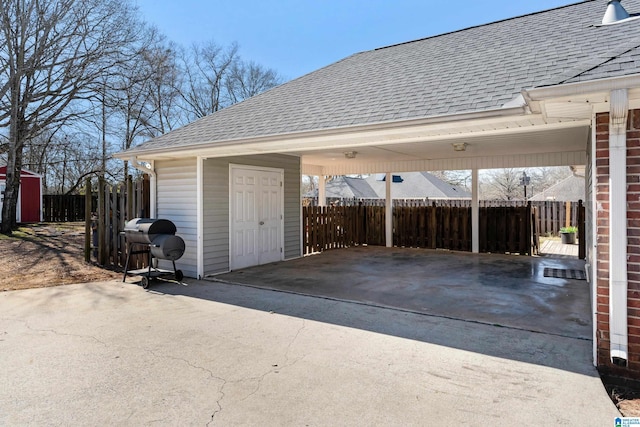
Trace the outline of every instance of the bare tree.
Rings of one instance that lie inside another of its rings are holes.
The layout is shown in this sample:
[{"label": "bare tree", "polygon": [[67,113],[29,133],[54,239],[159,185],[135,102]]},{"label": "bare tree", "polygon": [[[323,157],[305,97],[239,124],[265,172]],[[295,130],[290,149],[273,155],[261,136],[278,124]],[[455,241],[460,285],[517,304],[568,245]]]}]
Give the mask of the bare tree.
[{"label": "bare tree", "polygon": [[203,117],[219,110],[229,105],[231,101],[228,97],[225,88],[225,80],[238,56],[238,46],[234,43],[225,48],[211,41],[201,45],[195,44],[187,51],[182,51],[182,59],[186,81],[181,94],[190,120]]},{"label": "bare tree", "polygon": [[524,198],[523,188],[520,184],[520,179],[522,176],[522,169],[514,169],[510,168],[508,169],[488,170],[483,172],[481,180],[481,191],[483,199],[508,200],[517,200]]},{"label": "bare tree", "polygon": [[445,182],[449,184],[454,186],[459,187],[467,191],[471,191],[472,178],[470,170],[455,170],[451,171],[429,171],[429,173],[435,176]]},{"label": "bare tree", "polygon": [[156,35],[157,41],[145,49],[142,53],[142,57],[151,71],[150,78],[148,84],[150,110],[155,112],[154,117],[150,118],[149,127],[150,136],[159,136],[186,122],[178,105],[181,99],[182,74],[177,61],[178,47],[172,43],[167,43],[163,36]]},{"label": "bare tree", "polygon": [[91,96],[92,84],[110,73],[111,68],[126,60],[120,50],[135,38],[133,31],[137,26],[129,12],[133,9],[130,0],[3,0],[0,9],[1,34],[0,56],[0,127],[8,127],[7,171],[5,201],[3,205],[0,232],[9,234],[16,225],[16,211],[25,144],[46,129],[66,122],[85,113],[88,108],[86,100]]},{"label": "bare tree", "polygon": [[252,61],[247,62],[239,61],[232,65],[231,71],[226,80],[226,86],[231,102],[236,103],[259,94],[280,84],[282,81],[278,74],[275,70],[266,68]]}]

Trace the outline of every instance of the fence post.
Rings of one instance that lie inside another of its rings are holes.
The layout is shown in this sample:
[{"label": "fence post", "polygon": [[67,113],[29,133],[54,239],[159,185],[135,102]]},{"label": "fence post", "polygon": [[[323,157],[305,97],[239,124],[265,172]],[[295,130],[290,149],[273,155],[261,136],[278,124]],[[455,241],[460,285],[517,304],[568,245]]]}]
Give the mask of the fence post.
[{"label": "fence post", "polygon": [[101,266],[106,264],[105,259],[105,240],[106,230],[105,224],[106,220],[105,203],[105,181],[103,177],[100,177],[98,181],[98,262]]},{"label": "fence post", "polygon": [[534,256],[533,232],[534,233],[533,227],[532,212],[532,205],[531,201],[528,201],[526,206],[524,222],[525,234],[524,238],[526,247],[528,251],[527,255]]},{"label": "fence post", "polygon": [[126,199],[126,219],[131,220],[141,214],[137,210],[134,215],[134,195],[132,177],[131,175],[127,175],[126,182],[126,196],[124,196]]},{"label": "fence post", "polygon": [[91,220],[92,194],[91,189],[91,179],[86,177],[85,184],[85,237],[84,256],[87,263],[91,261],[91,237],[92,239]]}]

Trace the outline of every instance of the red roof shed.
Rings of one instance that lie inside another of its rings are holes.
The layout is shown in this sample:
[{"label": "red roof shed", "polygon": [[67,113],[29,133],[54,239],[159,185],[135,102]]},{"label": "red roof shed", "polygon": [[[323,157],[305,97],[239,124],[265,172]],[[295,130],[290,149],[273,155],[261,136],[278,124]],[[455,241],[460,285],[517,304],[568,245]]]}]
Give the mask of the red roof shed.
[{"label": "red roof shed", "polygon": [[[21,181],[17,211],[17,222],[21,223],[38,222],[42,222],[42,177],[36,173],[26,170],[21,170]],[[0,166],[0,208],[1,210],[4,198],[4,193],[6,185],[6,166]]]}]

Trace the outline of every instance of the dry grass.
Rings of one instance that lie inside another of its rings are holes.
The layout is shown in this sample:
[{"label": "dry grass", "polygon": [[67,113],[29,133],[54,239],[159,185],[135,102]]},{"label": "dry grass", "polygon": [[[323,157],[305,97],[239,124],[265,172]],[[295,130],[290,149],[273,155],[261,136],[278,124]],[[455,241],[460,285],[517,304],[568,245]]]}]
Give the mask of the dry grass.
[{"label": "dry grass", "polygon": [[112,272],[84,262],[84,223],[47,223],[23,226],[11,236],[0,235],[0,291],[45,287],[86,282],[110,280],[119,277],[118,273]]}]

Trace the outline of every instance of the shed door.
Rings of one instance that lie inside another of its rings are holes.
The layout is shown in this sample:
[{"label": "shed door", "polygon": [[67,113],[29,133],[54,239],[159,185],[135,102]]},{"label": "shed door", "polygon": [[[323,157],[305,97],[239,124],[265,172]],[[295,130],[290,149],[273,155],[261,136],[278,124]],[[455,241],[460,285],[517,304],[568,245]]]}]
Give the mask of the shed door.
[{"label": "shed door", "polygon": [[230,266],[231,270],[283,260],[283,172],[272,170],[248,169],[237,167],[231,167],[231,195]]},{"label": "shed door", "polygon": [[[6,185],[5,181],[1,181],[3,182],[0,182],[0,214],[2,211],[2,210],[5,194]],[[1,215],[0,216],[0,223],[1,221]]]},{"label": "shed door", "polygon": [[21,213],[21,217],[20,222],[29,223],[39,222],[41,217],[41,203],[42,197],[40,193],[40,180],[33,177],[23,177],[21,181],[20,191],[21,195],[20,201]]}]

